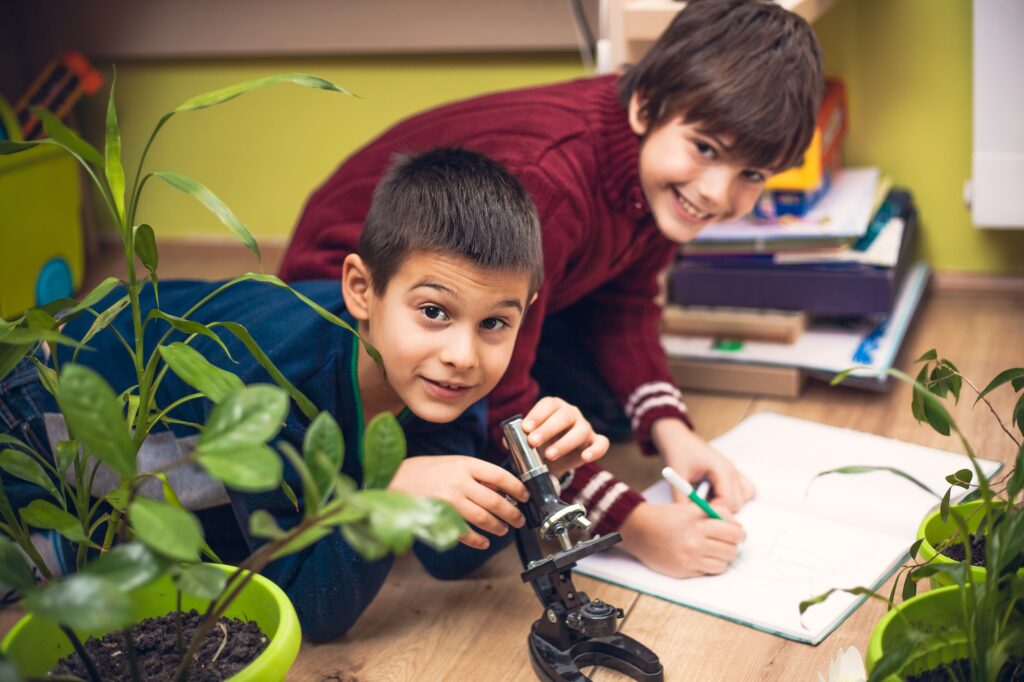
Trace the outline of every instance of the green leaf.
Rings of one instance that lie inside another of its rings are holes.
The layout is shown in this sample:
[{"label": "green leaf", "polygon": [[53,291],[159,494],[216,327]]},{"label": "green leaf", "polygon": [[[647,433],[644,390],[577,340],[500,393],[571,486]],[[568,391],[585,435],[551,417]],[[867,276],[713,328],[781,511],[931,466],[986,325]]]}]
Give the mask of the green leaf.
[{"label": "green leaf", "polygon": [[296,511],[298,511],[300,507],[296,493],[287,482],[286,480],[282,478],[281,485],[282,491],[293,506]]},{"label": "green leaf", "polygon": [[29,359],[35,366],[42,385],[47,392],[56,398],[57,392],[58,376],[56,372],[53,368],[47,366],[41,362],[34,356],[30,355]]},{"label": "green leaf", "polygon": [[374,417],[367,426],[364,436],[363,450],[364,488],[386,488],[398,467],[406,455],[406,441],[400,425],[393,414],[386,412]]},{"label": "green leaf", "polygon": [[9,474],[15,477],[39,486],[48,492],[55,500],[62,501],[61,497],[51,478],[38,461],[23,452],[11,449],[0,450],[0,467]]},{"label": "green leaf", "polygon": [[281,82],[291,82],[311,88],[338,92],[349,95],[353,93],[324,79],[300,73],[289,73],[270,76],[244,82],[196,96],[188,100],[174,109],[172,113],[202,109],[228,101],[245,93],[272,85]]},{"label": "green leaf", "polygon": [[301,456],[289,442],[279,442],[278,446],[282,455],[294,469],[302,484],[304,508],[304,518],[312,518],[318,514],[320,507],[320,494],[309,470]]},{"label": "green leaf", "polygon": [[123,478],[129,478],[135,475],[135,450],[114,392],[102,377],[94,371],[82,365],[70,364],[64,368],[58,391],[58,401],[72,434],[84,445],[86,449]]},{"label": "green leaf", "polygon": [[914,364],[927,361],[932,361],[937,360],[937,353],[934,348],[927,351],[917,358],[914,362]]},{"label": "green leaf", "polygon": [[31,569],[24,556],[16,544],[0,533],[0,584],[13,588],[24,594],[35,587],[35,582]]},{"label": "green leaf", "polygon": [[127,294],[114,302],[105,310],[98,315],[93,322],[82,339],[82,344],[86,344],[90,340],[98,333],[114,322],[118,315],[130,305],[130,299]]},{"label": "green leaf", "polygon": [[1008,482],[1008,497],[1013,500],[1024,488],[1024,444],[1021,445],[1016,456],[1013,473]]},{"label": "green leaf", "polygon": [[117,545],[89,563],[83,572],[105,579],[114,584],[122,591],[129,592],[152,582],[161,576],[170,567],[170,562],[141,543],[132,542]]},{"label": "green leaf", "polygon": [[973,478],[973,471],[969,469],[961,469],[953,474],[946,476],[946,481],[952,485],[967,489]]},{"label": "green leaf", "polygon": [[130,506],[129,513],[132,528],[137,538],[155,551],[169,558],[196,563],[199,559],[199,551],[203,542],[202,528],[195,516],[184,509],[145,498],[136,498]]},{"label": "green leaf", "polygon": [[996,388],[1008,382],[1020,381],[1024,380],[1024,368],[1011,368],[1002,372],[992,379],[989,383],[979,394],[975,402],[975,404]]},{"label": "green leaf", "polygon": [[191,335],[201,335],[210,339],[216,343],[224,352],[229,359],[234,360],[222,339],[209,327],[201,323],[172,315],[166,313],[157,309],[153,309],[146,318],[149,319],[160,319],[166,321],[175,329],[183,333]]},{"label": "green leaf", "polygon": [[45,529],[53,529],[73,542],[97,548],[96,544],[86,535],[79,520],[67,512],[44,500],[36,499],[26,506],[21,508],[18,513],[25,522],[34,527]]},{"label": "green leaf", "polygon": [[[912,396],[911,410],[915,420],[919,423],[926,420],[923,393],[919,392],[915,384]],[[916,378],[917,384],[923,384],[927,381],[928,373],[928,368],[926,364],[919,372]]]},{"label": "green leaf", "polygon": [[279,432],[288,410],[288,399],[283,391],[271,385],[253,385],[238,390],[215,406],[198,441],[198,448],[208,452],[215,450],[229,450],[238,446],[265,443]]},{"label": "green leaf", "polygon": [[909,573],[904,579],[901,595],[902,601],[905,601],[917,595],[918,582],[910,577]]},{"label": "green leaf", "polygon": [[121,283],[116,277],[107,277],[78,303],[68,311],[68,316],[72,314],[80,312],[95,305],[101,301]]},{"label": "green leaf", "polygon": [[182,380],[208,397],[213,403],[221,403],[230,395],[243,388],[244,384],[238,376],[214,365],[195,349],[181,342],[176,342],[169,345],[159,347],[159,352],[163,360]]},{"label": "green leaf", "polygon": [[364,490],[358,494],[358,506],[368,510],[368,523],[372,534],[396,554],[408,551],[414,538],[420,538],[436,546],[447,548],[452,546],[460,535],[469,528],[451,506],[433,499],[412,496],[385,490]]},{"label": "green leaf", "polygon": [[230,332],[243,343],[257,361],[268,373],[278,386],[285,390],[306,417],[312,420],[317,415],[318,411],[311,401],[289,381],[262,349],[244,326],[233,322],[221,322],[215,323]]},{"label": "green leaf", "polygon": [[370,529],[366,521],[341,526],[340,530],[346,542],[364,558],[371,561],[381,559],[389,553],[388,545],[377,537]]},{"label": "green leaf", "polygon": [[6,140],[0,140],[0,155],[8,155],[26,151],[43,143],[39,141],[31,141],[27,142]]},{"label": "green leaf", "polygon": [[212,476],[221,481],[230,488],[245,492],[263,492],[277,488],[282,478],[282,463],[275,451],[265,444],[240,444],[235,447],[207,450],[201,446],[193,451],[193,458]]},{"label": "green leaf", "polygon": [[135,236],[133,242],[135,253],[143,264],[155,279],[156,271],[159,261],[159,256],[154,232],[151,226],[147,224],[141,224],[135,228]]},{"label": "green leaf", "polygon": [[63,624],[84,633],[99,633],[121,628],[131,624],[135,618],[131,598],[115,584],[103,578],[85,573],[81,573],[51,584],[43,589],[34,592],[22,602],[25,610],[46,619]]},{"label": "green leaf", "polygon": [[34,344],[28,343],[9,345],[6,340],[6,335],[0,342],[0,380],[4,379],[21,361],[30,350]]},{"label": "green leaf", "polygon": [[29,328],[50,330],[55,328],[57,325],[55,318],[46,311],[38,308],[34,308],[25,312],[24,318]]},{"label": "green leaf", "polygon": [[924,541],[924,538],[918,538],[911,546],[908,551],[908,554],[912,560],[917,557],[920,548]]},{"label": "green leaf", "polygon": [[107,182],[117,213],[119,231],[125,244],[129,243],[128,235],[125,234],[125,183],[124,172],[121,157],[121,141],[115,103],[116,71],[112,80],[105,124],[105,174]]},{"label": "green leaf", "polygon": [[211,601],[219,597],[226,585],[228,574],[224,571],[209,564],[195,564],[185,568],[177,578],[176,583],[181,592],[205,600]]},{"label": "green leaf", "polygon": [[94,147],[65,125],[52,113],[45,108],[34,106],[29,108],[33,115],[40,119],[47,137],[98,168],[102,168],[104,164],[104,159]]},{"label": "green leaf", "polygon": [[323,501],[335,480],[335,475],[341,468],[344,456],[344,443],[342,433],[335,419],[327,412],[321,412],[312,422],[306,432],[303,445],[303,453],[304,459]]},{"label": "green leaf", "polygon": [[73,464],[75,458],[80,452],[80,446],[77,440],[61,440],[56,443],[55,452],[58,472],[63,477],[68,468]]},{"label": "green leaf", "polygon": [[855,466],[847,466],[821,472],[816,475],[815,478],[826,475],[835,473],[842,474],[859,474],[880,471],[888,472],[903,478],[911,482],[920,488],[937,497],[939,496],[924,484],[912,476],[895,467],[879,466],[853,465]]},{"label": "green leaf", "polygon": [[885,651],[872,670],[867,682],[880,682],[886,679],[890,676],[899,673],[915,651],[916,647],[914,643],[910,642],[905,642]]},{"label": "green leaf", "polygon": [[201,203],[210,211],[236,235],[248,249],[261,259],[260,248],[249,230],[215,194],[202,184],[195,180],[181,174],[169,171],[158,171],[153,174],[177,189],[191,196]]},{"label": "green leaf", "polygon": [[285,531],[280,528],[275,518],[267,510],[257,509],[250,515],[249,522],[249,531],[252,536],[267,539],[275,539],[284,535]]},{"label": "green leaf", "polygon": [[282,557],[298,552],[315,543],[334,532],[334,530],[331,526],[324,524],[315,524],[302,533],[296,538],[279,549],[272,556],[272,560],[276,560]]},{"label": "green leaf", "polygon": [[[75,348],[84,348],[85,339],[80,342],[70,337],[65,336],[54,330],[19,327],[8,332],[3,339],[3,344],[30,345],[39,341],[45,341]],[[25,352],[20,353],[23,357]]]},{"label": "green leaf", "polygon": [[940,518],[944,523],[948,520],[950,505],[950,500],[952,488],[949,488],[943,496],[940,505]]}]

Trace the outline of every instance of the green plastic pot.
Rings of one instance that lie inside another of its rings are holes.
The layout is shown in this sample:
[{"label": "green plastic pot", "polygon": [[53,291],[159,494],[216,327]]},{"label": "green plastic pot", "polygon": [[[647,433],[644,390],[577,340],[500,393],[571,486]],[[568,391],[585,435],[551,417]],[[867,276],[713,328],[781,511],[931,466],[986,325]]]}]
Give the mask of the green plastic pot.
[{"label": "green plastic pot", "polygon": [[[956,532],[956,525],[951,515],[946,522],[941,519],[938,509],[923,519],[916,536],[923,540],[918,552],[920,559],[940,564],[953,565],[959,563],[938,552],[935,548],[949,539]],[[965,520],[967,526],[972,533],[978,528],[983,515],[977,511],[983,504],[981,500],[952,506],[950,510],[956,510]],[[946,573],[937,573],[930,577],[931,585],[935,587],[955,585],[954,579]],[[984,567],[971,566],[971,577],[975,583],[985,581],[986,571]],[[1017,575],[1019,580],[1024,580],[1024,569],[1020,569]],[[1004,506],[1001,502],[993,506]]]},{"label": "green plastic pot", "polygon": [[[262,654],[243,670],[231,678],[232,682],[282,681],[297,656],[301,641],[301,632],[296,612],[285,593],[273,582],[260,575],[256,575],[225,612],[228,617],[255,621],[270,641]],[[72,652],[71,644],[55,623],[29,614],[19,620],[0,644],[0,651],[14,661],[23,676],[43,676],[60,660]],[[164,615],[175,610],[176,592],[169,576],[164,577],[133,592],[136,620]],[[182,601],[183,610],[195,608],[202,614],[209,602],[184,595]],[[233,572],[235,567],[215,565],[225,572]]]},{"label": "green plastic pot", "polygon": [[921,647],[908,659],[900,673],[887,676],[883,682],[899,682],[903,677],[919,673],[967,656],[968,650],[961,620],[959,588],[955,585],[931,590],[907,600],[888,612],[876,625],[869,640],[866,658],[866,668],[870,674],[884,653],[902,640],[909,624],[920,628],[930,628],[934,633],[927,645]]}]

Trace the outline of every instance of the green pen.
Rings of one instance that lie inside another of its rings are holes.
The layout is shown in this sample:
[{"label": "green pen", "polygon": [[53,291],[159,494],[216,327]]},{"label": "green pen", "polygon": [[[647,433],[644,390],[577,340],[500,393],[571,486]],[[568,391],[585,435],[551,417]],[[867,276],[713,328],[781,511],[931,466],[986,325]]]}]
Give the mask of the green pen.
[{"label": "green pen", "polygon": [[674,487],[685,495],[702,509],[710,518],[722,520],[722,518],[703,498],[699,496],[691,484],[678,474],[675,470],[667,466],[662,469],[662,477]]}]

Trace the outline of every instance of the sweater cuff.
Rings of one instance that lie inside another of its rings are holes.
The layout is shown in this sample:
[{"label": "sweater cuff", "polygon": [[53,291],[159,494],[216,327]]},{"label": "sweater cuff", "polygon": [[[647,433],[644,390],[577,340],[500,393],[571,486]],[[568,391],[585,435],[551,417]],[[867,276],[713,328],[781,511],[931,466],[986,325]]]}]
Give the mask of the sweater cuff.
[{"label": "sweater cuff", "polygon": [[562,480],[562,498],[565,502],[580,504],[586,509],[589,520],[594,524],[591,533],[603,535],[617,530],[628,516],[644,499],[642,495],[614,477],[611,473],[593,464],[587,464],[576,469],[569,480]]},{"label": "sweater cuff", "polygon": [[654,381],[643,384],[635,389],[626,402],[624,409],[631,422],[631,426],[643,453],[649,455],[658,454],[650,433],[651,427],[657,419],[669,417],[681,419],[692,431],[693,426],[681,393],[673,384],[663,381]]}]

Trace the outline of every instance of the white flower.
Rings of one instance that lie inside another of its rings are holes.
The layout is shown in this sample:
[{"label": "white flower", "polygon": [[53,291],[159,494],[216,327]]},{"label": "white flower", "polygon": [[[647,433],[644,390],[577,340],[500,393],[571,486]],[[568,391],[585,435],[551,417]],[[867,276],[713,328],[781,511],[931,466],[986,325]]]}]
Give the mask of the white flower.
[{"label": "white flower", "polygon": [[818,682],[865,682],[867,675],[861,654],[855,646],[850,646],[845,651],[841,649],[830,665],[827,680],[819,671],[818,676]]}]

